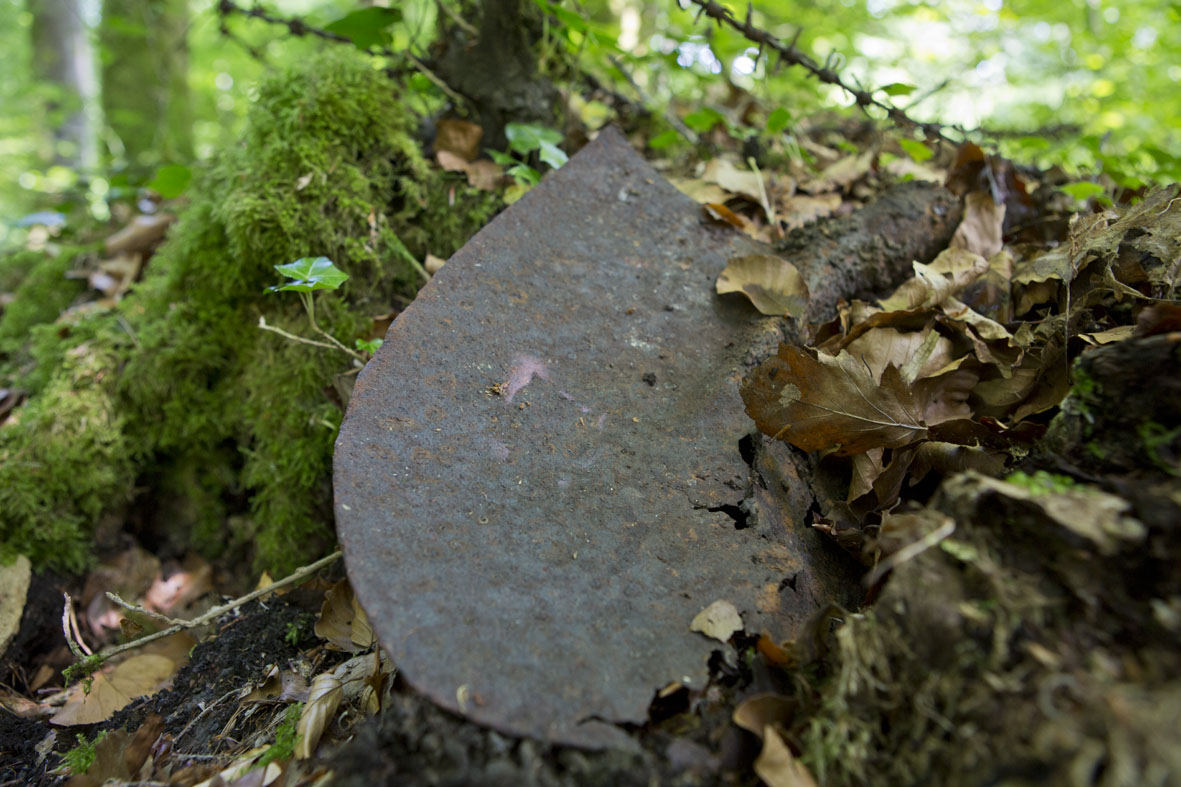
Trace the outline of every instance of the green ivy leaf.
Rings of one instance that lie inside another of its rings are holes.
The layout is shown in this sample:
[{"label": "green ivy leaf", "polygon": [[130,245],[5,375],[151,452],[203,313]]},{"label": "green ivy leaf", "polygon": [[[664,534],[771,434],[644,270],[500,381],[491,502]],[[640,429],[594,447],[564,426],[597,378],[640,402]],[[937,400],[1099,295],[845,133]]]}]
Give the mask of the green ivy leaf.
[{"label": "green ivy leaf", "polygon": [[724,116],[714,109],[707,107],[703,107],[685,116],[684,120],[685,124],[698,133],[703,133],[708,131],[715,125],[725,120]]},{"label": "green ivy leaf", "polygon": [[169,165],[158,168],[152,181],[147,184],[148,188],[158,193],[165,199],[172,199],[181,195],[188,187],[192,178],[192,171],[187,167],[179,165]]},{"label": "green ivy leaf", "polygon": [[489,149],[486,151],[494,163],[503,166],[509,166],[519,163],[514,157],[507,153]]},{"label": "green ivy leaf", "polygon": [[1060,186],[1059,189],[1078,201],[1084,201],[1090,198],[1102,196],[1106,193],[1106,189],[1099,184],[1086,181],[1081,181]]},{"label": "green ivy leaf", "polygon": [[540,179],[540,173],[530,166],[523,164],[517,164],[509,169],[505,172],[514,179],[519,184],[530,187],[537,185]]},{"label": "green ivy leaf", "polygon": [[373,355],[383,344],[383,339],[378,338],[368,340],[356,339],[355,344],[356,349]]},{"label": "green ivy leaf", "polygon": [[898,143],[909,156],[916,162],[920,163],[929,159],[933,156],[933,152],[924,143],[908,138],[899,138]]},{"label": "green ivy leaf", "polygon": [[402,19],[402,13],[398,9],[375,6],[352,12],[326,26],[326,30],[348,38],[353,44],[364,51],[372,47],[388,45],[392,40],[386,29]]},{"label": "green ivy leaf", "polygon": [[546,141],[542,141],[539,147],[539,156],[540,160],[555,169],[559,168],[567,162],[568,158],[564,151],[563,151],[554,144]]},{"label": "green ivy leaf", "polygon": [[511,149],[520,154],[525,155],[537,150],[541,147],[542,142],[548,142],[556,146],[563,141],[561,133],[553,129],[538,125],[517,123],[508,123],[504,129]]},{"label": "green ivy leaf", "polygon": [[649,140],[648,145],[652,150],[661,150],[672,146],[678,142],[680,135],[674,130],[668,129],[653,137]]},{"label": "green ivy leaf", "polygon": [[916,90],[916,86],[903,83],[891,83],[880,88],[884,92],[889,96],[899,96],[908,95]]},{"label": "green ivy leaf", "polygon": [[285,291],[308,292],[336,289],[350,277],[334,265],[332,261],[325,257],[303,258],[287,264],[274,266],[277,271],[286,277],[293,280],[285,284],[273,286],[267,289],[273,291]]},{"label": "green ivy leaf", "polygon": [[790,111],[782,107],[778,107],[769,114],[765,128],[766,132],[773,135],[782,132],[790,122],[792,117]]}]

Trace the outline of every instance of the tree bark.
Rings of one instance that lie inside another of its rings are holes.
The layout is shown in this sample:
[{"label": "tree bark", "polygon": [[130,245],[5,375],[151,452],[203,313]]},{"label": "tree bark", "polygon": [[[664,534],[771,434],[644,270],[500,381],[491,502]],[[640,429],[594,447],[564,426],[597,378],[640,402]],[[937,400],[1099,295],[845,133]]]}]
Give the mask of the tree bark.
[{"label": "tree bark", "polygon": [[103,107],[107,123],[122,145],[121,157],[135,170],[147,170],[161,163],[189,161],[193,158],[192,113],[189,96],[187,31],[189,16],[187,4],[182,0],[104,0],[100,37],[102,48]]},{"label": "tree bark", "polygon": [[32,15],[33,67],[37,79],[54,87],[56,94],[46,102],[53,129],[53,159],[55,163],[85,170],[95,169],[98,162],[98,149],[94,118],[98,86],[93,49],[79,0],[30,0],[28,8]]}]

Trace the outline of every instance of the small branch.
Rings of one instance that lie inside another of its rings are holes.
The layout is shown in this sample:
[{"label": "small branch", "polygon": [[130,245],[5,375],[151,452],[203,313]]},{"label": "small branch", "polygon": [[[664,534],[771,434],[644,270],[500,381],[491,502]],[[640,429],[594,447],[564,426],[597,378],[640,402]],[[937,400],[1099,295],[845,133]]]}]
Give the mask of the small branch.
[{"label": "small branch", "polygon": [[338,349],[337,346],[292,334],[281,329],[267,324],[264,317],[260,315],[258,327],[261,329],[274,332],[290,340],[301,343],[328,349]]},{"label": "small branch", "polygon": [[87,647],[84,651],[75,638],[74,634],[77,630],[77,624],[73,613],[72,600],[68,593],[63,593],[64,603],[62,618],[62,627],[64,636],[69,649],[78,661],[84,661],[92,654]]},{"label": "small branch", "polygon": [[794,42],[784,43],[767,31],[752,25],[753,7],[749,4],[745,21],[740,22],[729,9],[714,0],[689,0],[701,9],[699,13],[714,19],[718,24],[724,24],[739,32],[748,40],[758,45],[761,54],[764,50],[773,50],[779,55],[779,62],[784,62],[791,66],[800,66],[824,83],[837,86],[853,97],[858,106],[864,110],[871,106],[884,111],[891,120],[900,125],[920,129],[930,138],[943,139],[955,145],[958,141],[947,136],[943,124],[919,122],[913,119],[902,109],[888,102],[875,98],[873,92],[850,84],[840,76],[834,67],[835,61],[831,56],[823,67],[796,47]]},{"label": "small branch", "polygon": [[119,606],[125,609],[142,614],[169,625],[180,625],[186,622],[181,619],[175,619],[158,612],[131,603],[124,600],[117,594],[108,590],[105,594],[108,599]]},{"label": "small branch", "polygon": [[[340,559],[343,553],[338,549],[337,551],[313,563],[298,569],[288,576],[265,587],[260,588],[220,606],[214,607],[199,617],[189,620],[177,620],[169,627],[129,642],[107,648],[100,652],[96,658],[102,663],[121,653],[138,648],[153,641],[166,637],[184,630],[202,626],[233,610],[255,599],[292,584],[296,584],[308,576]],[[156,614],[136,605],[130,605],[111,594],[107,594],[128,610],[136,611],[152,617],[160,617]],[[81,661],[86,659],[77,649],[67,632],[67,641],[76,657]],[[71,606],[68,594],[66,600],[66,610],[63,614],[63,626]]]}]

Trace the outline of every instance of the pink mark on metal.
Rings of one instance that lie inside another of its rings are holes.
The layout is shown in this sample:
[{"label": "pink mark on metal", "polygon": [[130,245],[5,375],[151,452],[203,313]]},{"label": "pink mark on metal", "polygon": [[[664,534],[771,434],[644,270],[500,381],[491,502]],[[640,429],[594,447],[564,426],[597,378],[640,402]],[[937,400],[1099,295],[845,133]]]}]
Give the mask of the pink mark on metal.
[{"label": "pink mark on metal", "polygon": [[510,375],[503,388],[505,401],[511,402],[516,393],[529,384],[535,375],[544,380],[549,380],[548,371],[544,363],[532,355],[519,354],[514,357]]},{"label": "pink mark on metal", "polygon": [[510,456],[510,449],[508,445],[498,440],[492,440],[490,443],[492,456],[501,462],[507,462]]},{"label": "pink mark on metal", "polygon": [[599,416],[596,423],[596,428],[602,429],[604,425],[607,418],[607,414],[605,413]]}]

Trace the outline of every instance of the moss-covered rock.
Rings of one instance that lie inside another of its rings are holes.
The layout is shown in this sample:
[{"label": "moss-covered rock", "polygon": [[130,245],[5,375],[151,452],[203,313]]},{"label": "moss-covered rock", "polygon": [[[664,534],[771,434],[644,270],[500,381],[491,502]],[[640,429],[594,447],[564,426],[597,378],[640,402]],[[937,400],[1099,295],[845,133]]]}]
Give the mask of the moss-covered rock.
[{"label": "moss-covered rock", "polygon": [[[306,256],[327,256],[352,277],[337,291],[317,294],[316,322],[348,347],[369,330],[373,316],[383,314],[420,283],[413,261],[428,251],[447,256],[493,214],[499,199],[474,191],[427,164],[412,134],[416,121],[399,100],[395,85],[355,52],[332,50],[262,83],[241,144],[220,156],[199,181],[190,205],[140,283],[114,313],[96,314],[90,327],[47,338],[34,351],[46,388],[17,414],[17,427],[0,427],[0,446],[12,455],[27,455],[51,428],[75,435],[100,429],[84,445],[99,447],[102,459],[87,468],[56,455],[38,457],[49,494],[12,508],[0,504],[0,538],[8,552],[25,551],[40,565],[77,567],[97,515],[125,501],[136,476],[156,494],[157,531],[170,541],[214,553],[229,543],[254,543],[257,564],[282,573],[331,545],[331,453],[354,360],[343,352],[301,344],[258,328],[260,318],[295,335],[312,335],[307,318],[294,294],[265,291],[280,278],[273,267]],[[56,417],[68,392],[75,398],[69,418]],[[86,372],[70,355],[85,343]],[[20,472],[0,467],[0,486]],[[102,413],[97,420],[84,418],[82,411]]]}]

